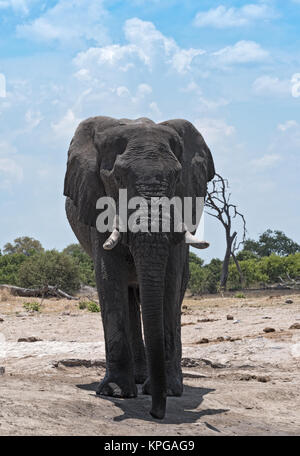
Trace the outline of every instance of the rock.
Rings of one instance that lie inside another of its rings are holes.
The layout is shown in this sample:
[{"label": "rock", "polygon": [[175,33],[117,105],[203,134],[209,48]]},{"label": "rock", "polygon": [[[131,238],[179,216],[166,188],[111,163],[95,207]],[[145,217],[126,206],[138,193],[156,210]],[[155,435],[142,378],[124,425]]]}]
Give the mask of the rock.
[{"label": "rock", "polygon": [[256,378],[258,382],[266,383],[270,381],[270,377],[266,376],[257,376],[257,378]]},{"label": "rock", "polygon": [[216,340],[219,342],[223,342],[225,340],[224,337],[220,336],[222,337],[218,337]]},{"label": "rock", "polygon": [[198,344],[205,344],[209,343],[209,339],[205,338],[200,339],[197,343]]},{"label": "rock", "polygon": [[227,320],[234,320],[234,317],[231,315],[227,315],[226,319],[227,317]]},{"label": "rock", "polygon": [[240,376],[239,380],[242,381],[249,381],[253,379],[254,379],[258,378],[254,375],[248,374],[244,374]]},{"label": "rock", "polygon": [[41,341],[43,340],[34,336],[30,336],[28,337],[19,338],[17,342],[31,342],[29,343]]},{"label": "rock", "polygon": [[272,317],[264,316],[266,317],[262,317],[262,319],[272,319]]},{"label": "rock", "polygon": [[0,367],[0,376],[5,374],[5,368],[4,367]]},{"label": "rock", "polygon": [[69,316],[70,315],[70,311],[65,311],[60,314],[63,316]]},{"label": "rock", "polygon": [[241,323],[239,322],[242,320],[236,320],[232,323],[235,324]]},{"label": "rock", "polygon": [[291,325],[289,329],[300,329],[300,323],[293,323],[295,324]]},{"label": "rock", "polygon": [[270,333],[275,332],[275,329],[270,327],[267,327],[262,330],[266,333]]},{"label": "rock", "polygon": [[201,323],[212,322],[217,321],[217,319],[204,318],[202,319],[198,319],[197,322],[203,322]]},{"label": "rock", "polygon": [[284,302],[287,304],[293,304],[293,300],[289,299],[288,299]]},{"label": "rock", "polygon": [[88,368],[95,367],[100,367],[105,368],[106,366],[106,361],[102,360],[98,360],[80,359],[63,359],[61,360],[52,362],[52,366],[56,368],[61,366],[68,367],[84,367]]},{"label": "rock", "polygon": [[0,317],[0,322],[4,322],[4,319]]}]

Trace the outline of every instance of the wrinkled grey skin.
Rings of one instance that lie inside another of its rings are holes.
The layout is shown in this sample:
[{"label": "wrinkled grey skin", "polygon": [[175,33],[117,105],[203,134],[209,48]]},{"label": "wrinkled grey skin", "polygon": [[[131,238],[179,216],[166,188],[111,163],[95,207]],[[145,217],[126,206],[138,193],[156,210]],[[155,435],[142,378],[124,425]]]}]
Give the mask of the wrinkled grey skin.
[{"label": "wrinkled grey skin", "polygon": [[[160,419],[165,416],[166,396],[181,396],[183,389],[181,363],[181,305],[189,278],[188,254],[189,248],[181,234],[167,233],[126,233],[113,250],[104,250],[103,245],[111,233],[99,233],[95,227],[97,215],[96,202],[100,196],[111,196],[117,199],[119,188],[128,188],[128,199],[134,196],[152,197],[157,196],[183,196],[197,197],[206,195],[207,182],[213,178],[215,172],[212,156],[201,135],[190,122],[183,120],[172,120],[157,124],[145,118],[135,120],[94,117],[83,121],[78,127],[70,145],[64,191],[67,216],[71,226],[80,243],[94,261],[97,286],[100,300],[105,339],[107,373],[99,385],[98,394],[119,397],[135,397],[137,393],[136,383],[143,383],[143,393],[152,395],[151,415]],[[141,305],[145,346],[142,337],[140,307]]]}]

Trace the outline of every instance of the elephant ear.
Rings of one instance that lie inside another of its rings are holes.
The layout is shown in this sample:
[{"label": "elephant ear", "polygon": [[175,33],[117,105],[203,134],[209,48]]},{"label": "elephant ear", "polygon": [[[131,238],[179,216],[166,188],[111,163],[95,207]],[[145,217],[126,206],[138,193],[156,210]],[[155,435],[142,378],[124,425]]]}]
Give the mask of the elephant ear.
[{"label": "elephant ear", "polygon": [[183,197],[187,196],[194,197],[205,197],[207,192],[207,182],[213,179],[215,172],[214,164],[211,152],[198,130],[188,121],[180,119],[176,119],[174,120],[166,121],[161,124],[174,129],[181,139],[183,147],[182,153],[178,153],[178,148],[173,151],[182,165],[182,179],[178,193]]},{"label": "elephant ear", "polygon": [[97,216],[96,203],[99,198],[105,195],[105,190],[102,182],[100,178],[101,151],[98,151],[95,146],[95,136],[102,133],[109,128],[120,125],[118,121],[112,118],[99,116],[87,119],[79,124],[69,147],[67,166],[64,185],[64,195],[68,197],[72,200],[78,211],[79,220],[86,225],[95,226]]}]

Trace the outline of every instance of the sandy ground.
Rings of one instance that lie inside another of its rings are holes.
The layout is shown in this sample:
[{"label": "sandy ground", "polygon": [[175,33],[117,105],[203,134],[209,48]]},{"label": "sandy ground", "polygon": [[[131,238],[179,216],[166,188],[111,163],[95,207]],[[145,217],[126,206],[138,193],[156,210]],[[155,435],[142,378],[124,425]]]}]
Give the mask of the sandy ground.
[{"label": "sandy ground", "polygon": [[[184,393],[181,398],[168,398],[166,418],[159,423],[149,416],[150,397],[141,394],[135,399],[116,399],[95,396],[96,385],[104,373],[105,359],[102,327],[100,314],[78,309],[78,301],[53,300],[43,300],[41,312],[26,312],[23,306],[24,302],[41,300],[0,296],[0,435],[182,435],[300,435],[300,329],[288,329],[297,322],[300,328],[300,294],[289,295],[282,292],[264,294],[248,294],[244,300],[233,297],[208,297],[200,299],[186,299],[184,303],[182,322]],[[40,340],[32,343],[18,342],[18,338],[33,336]],[[276,330],[268,334],[263,331],[268,327]],[[286,304],[286,299],[291,299],[294,303]],[[228,320],[226,315],[231,315],[234,320]],[[70,363],[64,360],[77,360]]]}]

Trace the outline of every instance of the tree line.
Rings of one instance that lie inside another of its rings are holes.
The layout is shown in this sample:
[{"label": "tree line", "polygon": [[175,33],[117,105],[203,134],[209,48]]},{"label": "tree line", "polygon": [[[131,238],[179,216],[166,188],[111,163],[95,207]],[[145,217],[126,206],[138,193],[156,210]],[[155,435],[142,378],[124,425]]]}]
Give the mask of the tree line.
[{"label": "tree line", "polygon": [[[0,254],[0,284],[14,285],[29,288],[43,287],[48,285],[55,286],[71,294],[76,293],[82,285],[95,286],[94,267],[93,262],[79,244],[70,244],[60,252],[56,250],[45,250],[39,241],[27,236],[16,238],[12,243],[7,243]],[[228,262],[227,289],[236,290],[246,287],[259,287],[269,284],[277,283],[280,277],[288,277],[295,279],[300,276],[300,245],[289,238],[281,231],[266,230],[257,240],[246,239],[243,244],[243,249],[236,253],[236,259],[239,264],[240,272],[237,268],[235,259],[230,257]],[[190,253],[190,272],[189,289],[193,294],[210,293],[218,293],[222,288],[222,280],[223,262],[219,259],[212,259],[209,264],[204,264],[203,260],[193,253]],[[241,271],[243,280],[241,280]]]}]

